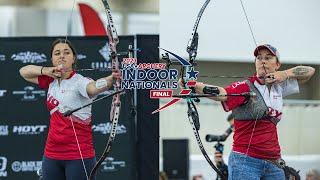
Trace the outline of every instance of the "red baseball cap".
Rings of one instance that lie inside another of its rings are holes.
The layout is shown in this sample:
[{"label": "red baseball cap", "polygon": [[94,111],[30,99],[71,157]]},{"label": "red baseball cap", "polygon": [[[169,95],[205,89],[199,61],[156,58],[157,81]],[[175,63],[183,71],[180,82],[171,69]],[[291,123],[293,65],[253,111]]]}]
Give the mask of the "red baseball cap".
[{"label": "red baseball cap", "polygon": [[254,54],[255,58],[258,54],[259,50],[263,49],[267,49],[275,56],[276,56],[279,61],[280,61],[280,56],[278,50],[274,47],[269,44],[262,44],[264,45],[260,45],[255,49]]}]

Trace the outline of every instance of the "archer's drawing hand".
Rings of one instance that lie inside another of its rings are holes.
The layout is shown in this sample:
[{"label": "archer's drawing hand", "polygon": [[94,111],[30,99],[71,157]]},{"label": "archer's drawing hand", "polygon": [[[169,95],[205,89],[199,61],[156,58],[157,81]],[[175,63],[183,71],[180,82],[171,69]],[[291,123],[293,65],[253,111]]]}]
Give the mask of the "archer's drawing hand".
[{"label": "archer's drawing hand", "polygon": [[288,77],[285,71],[276,71],[278,72],[270,73],[266,74],[265,78],[265,82],[268,84],[274,84],[282,82],[288,79]]},{"label": "archer's drawing hand", "polygon": [[42,75],[50,76],[51,77],[56,79],[57,78],[61,78],[62,72],[60,68],[58,67],[44,67],[42,71]]}]

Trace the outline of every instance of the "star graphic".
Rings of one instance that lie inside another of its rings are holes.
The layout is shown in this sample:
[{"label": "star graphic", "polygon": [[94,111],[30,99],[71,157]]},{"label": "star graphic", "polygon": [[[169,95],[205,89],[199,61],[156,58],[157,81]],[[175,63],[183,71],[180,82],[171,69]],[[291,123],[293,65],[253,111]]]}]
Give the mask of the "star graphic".
[{"label": "star graphic", "polygon": [[197,78],[197,73],[198,75],[199,71],[194,71],[194,70],[193,66],[190,71],[186,72],[189,74],[189,79],[191,79],[196,80]]}]

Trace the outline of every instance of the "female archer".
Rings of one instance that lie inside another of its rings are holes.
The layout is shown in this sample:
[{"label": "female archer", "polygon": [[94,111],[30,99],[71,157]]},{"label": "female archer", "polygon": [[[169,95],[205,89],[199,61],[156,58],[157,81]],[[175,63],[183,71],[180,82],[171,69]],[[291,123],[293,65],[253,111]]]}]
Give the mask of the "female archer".
[{"label": "female archer", "polygon": [[233,148],[229,158],[228,169],[229,173],[228,180],[235,180],[243,179],[250,180],[258,180],[262,179],[285,180],[285,174],[283,170],[284,162],[281,157],[276,124],[281,120],[283,104],[283,98],[291,94],[299,92],[299,84],[305,83],[313,76],[315,69],[308,66],[297,66],[287,70],[279,71],[280,65],[280,58],[279,53],[276,48],[268,44],[257,46],[254,52],[256,73],[253,77],[241,82],[236,82],[224,88],[217,86],[199,83],[196,84],[195,89],[198,94],[202,94],[206,93],[208,89],[214,89],[217,93],[222,95],[229,94],[236,94],[252,92],[256,93],[256,99],[245,97],[244,96],[210,97],[211,99],[222,102],[222,105],[225,111],[232,111],[234,117],[234,124],[235,130]]},{"label": "female archer", "polygon": [[82,180],[87,180],[89,174],[95,165],[96,161],[92,140],[91,119],[91,105],[75,112],[70,117],[64,117],[62,114],[68,110],[80,107],[91,102],[96,98],[98,94],[109,89],[112,85],[113,81],[113,77],[116,73],[96,81],[85,77],[75,72],[76,68],[77,58],[76,50],[68,40],[58,39],[52,43],[51,52],[51,59],[53,67],[45,67],[32,65],[28,65],[20,69],[20,74],[25,80],[39,85],[40,89],[48,89],[46,105],[51,115],[50,120],[50,126],[44,152],[42,163],[42,174],[44,180],[69,180],[73,179]]}]

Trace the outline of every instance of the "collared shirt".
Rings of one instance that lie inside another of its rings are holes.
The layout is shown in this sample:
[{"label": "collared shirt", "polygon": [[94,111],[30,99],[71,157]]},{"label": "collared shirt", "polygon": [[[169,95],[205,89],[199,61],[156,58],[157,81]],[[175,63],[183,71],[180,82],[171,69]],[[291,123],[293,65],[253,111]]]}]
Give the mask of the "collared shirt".
[{"label": "collared shirt", "polygon": [[51,114],[49,131],[44,154],[49,158],[60,160],[68,160],[81,159],[73,127],[74,126],[80,147],[84,159],[85,158],[90,158],[94,156],[95,152],[93,148],[92,137],[92,132],[90,124],[91,120],[91,105],[74,113],[68,117],[64,117],[63,114],[66,110],[77,108],[89,103],[94,99],[89,97],[86,90],[87,85],[92,81],[92,79],[83,77],[82,75],[72,72],[68,78],[63,80],[59,84],[58,80],[47,76],[39,76],[38,80],[40,89],[48,89],[47,100],[47,107]]},{"label": "collared shirt", "polygon": [[[280,152],[280,148],[278,140],[277,128],[269,119],[254,121],[240,121],[235,119],[234,123],[235,127],[234,141],[233,146],[233,151],[234,151],[250,155],[250,156],[263,159],[267,159],[280,158],[281,156]],[[253,83],[258,90],[262,96],[266,104],[269,109],[269,114],[272,118],[276,118],[280,122],[282,115],[283,101],[283,97],[287,96],[291,94],[299,92],[299,88],[297,80],[293,78],[291,78],[285,81],[271,86],[270,93],[267,87],[259,82],[256,76],[253,78],[249,78],[248,80]],[[225,111],[229,111],[241,105],[246,101],[246,97],[238,97],[230,96],[226,101],[222,102],[223,107]],[[237,82],[230,85],[225,88],[227,94],[233,94],[249,92],[250,89],[247,83],[243,82]],[[253,128],[255,128],[253,134],[248,153],[247,151],[250,140],[252,134]],[[249,112],[243,112],[246,113],[251,113]]]}]

